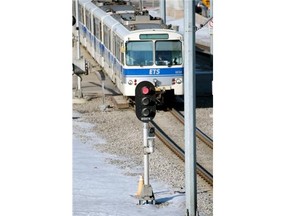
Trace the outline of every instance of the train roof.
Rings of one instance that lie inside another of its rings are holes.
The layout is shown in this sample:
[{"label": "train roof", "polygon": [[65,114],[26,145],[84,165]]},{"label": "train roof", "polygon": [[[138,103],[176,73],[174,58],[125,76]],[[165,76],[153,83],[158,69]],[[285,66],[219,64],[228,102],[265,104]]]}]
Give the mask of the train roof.
[{"label": "train roof", "polygon": [[93,15],[99,19],[100,19],[100,20],[106,16],[108,16],[108,14],[104,12],[104,11],[99,8],[97,8],[97,9],[93,11]]},{"label": "train roof", "polygon": [[152,29],[150,28],[159,29],[166,29],[169,27],[168,26],[164,24],[160,18],[156,18],[151,16],[147,13],[143,14],[131,13],[125,13],[120,14],[111,14],[112,18],[113,17],[121,23],[126,28],[131,31],[135,30],[144,29]]},{"label": "train roof", "polygon": [[84,5],[86,3],[91,2],[91,0],[79,0],[79,4],[82,5]]},{"label": "train roof", "polygon": [[111,30],[112,28],[112,27],[116,25],[120,25],[120,23],[112,17],[110,16],[106,16],[103,20],[106,26],[107,25]]},{"label": "train roof", "polygon": [[135,9],[132,5],[105,5],[101,7],[102,10],[108,13],[109,13],[109,12],[118,14],[125,13],[134,13]]},{"label": "train roof", "polygon": [[166,29],[170,27],[166,25],[167,24],[164,24],[161,18],[157,17],[152,17],[147,10],[142,10],[138,9],[130,4],[129,2],[121,1],[106,0],[99,1],[95,0],[97,1],[92,1],[95,5],[102,9],[105,12],[109,14],[124,26],[130,31],[138,30],[143,29]]},{"label": "train roof", "polygon": [[[140,10],[131,5],[129,2],[122,1],[106,0],[98,1],[100,0],[79,0],[79,3],[84,6],[88,10],[96,17],[100,19],[110,28],[116,31],[118,35],[124,36],[128,34],[138,30],[162,29],[169,29],[172,27],[164,24],[162,19],[158,17],[151,16],[147,10]],[[92,9],[97,5],[96,9]],[[123,25],[118,26],[119,23]]]},{"label": "train roof", "polygon": [[114,32],[118,35],[123,39],[127,36],[131,35],[131,32],[121,25],[118,25],[114,27]]},{"label": "train roof", "polygon": [[89,10],[91,12],[94,10],[92,9],[97,9],[93,3],[91,2],[85,2],[85,9]]}]

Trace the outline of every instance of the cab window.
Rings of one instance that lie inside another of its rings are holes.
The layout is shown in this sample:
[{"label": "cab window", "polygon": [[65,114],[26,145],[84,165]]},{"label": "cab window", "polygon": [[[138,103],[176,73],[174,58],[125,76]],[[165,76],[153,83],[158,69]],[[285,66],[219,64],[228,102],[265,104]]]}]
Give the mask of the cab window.
[{"label": "cab window", "polygon": [[131,66],[149,66],[153,65],[153,42],[151,41],[137,41],[131,42],[131,41],[126,43],[126,65]]},{"label": "cab window", "polygon": [[155,46],[155,64],[158,65],[180,65],[183,63],[182,60],[182,43],[179,41],[156,41]]}]

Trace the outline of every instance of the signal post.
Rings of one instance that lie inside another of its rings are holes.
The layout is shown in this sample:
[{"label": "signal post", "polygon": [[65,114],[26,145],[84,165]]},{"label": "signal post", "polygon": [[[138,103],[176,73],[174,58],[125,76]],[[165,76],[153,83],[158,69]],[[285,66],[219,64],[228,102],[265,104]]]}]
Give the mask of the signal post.
[{"label": "signal post", "polygon": [[143,122],[143,139],[144,161],[144,186],[139,196],[138,195],[139,200],[139,204],[149,203],[149,202],[155,205],[155,199],[152,187],[149,182],[149,154],[154,152],[155,134],[155,129],[152,127],[149,128],[148,123],[150,121],[155,117],[156,113],[156,105],[155,86],[151,83],[147,81],[142,81],[136,86],[135,93],[136,115],[139,120]]}]

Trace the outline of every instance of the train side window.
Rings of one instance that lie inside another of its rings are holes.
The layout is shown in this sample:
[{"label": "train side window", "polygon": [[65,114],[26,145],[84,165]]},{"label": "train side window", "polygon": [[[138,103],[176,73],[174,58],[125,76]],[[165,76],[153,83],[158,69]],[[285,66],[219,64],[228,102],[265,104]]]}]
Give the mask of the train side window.
[{"label": "train side window", "polygon": [[99,27],[98,25],[99,29],[98,27],[99,31],[99,38],[101,42],[103,41],[102,30],[102,24],[99,20]]},{"label": "train side window", "polygon": [[110,39],[111,31],[105,24],[104,26],[104,45],[108,48],[106,49],[110,50]]},{"label": "train side window", "polygon": [[114,35],[115,39],[114,40],[114,50],[116,58],[120,61],[121,59],[121,53],[120,55],[121,47],[121,40],[118,36],[117,37],[115,33]]},{"label": "train side window", "polygon": [[96,33],[97,31],[97,20],[94,16],[93,18],[93,35],[97,37],[96,35],[98,34]]},{"label": "train side window", "polygon": [[85,14],[84,9],[84,8],[85,7],[81,6],[81,20],[84,25],[85,25],[84,12]]},{"label": "train side window", "polygon": [[86,26],[89,31],[91,31],[91,21],[90,20],[91,16],[89,11],[87,9],[86,12]]}]

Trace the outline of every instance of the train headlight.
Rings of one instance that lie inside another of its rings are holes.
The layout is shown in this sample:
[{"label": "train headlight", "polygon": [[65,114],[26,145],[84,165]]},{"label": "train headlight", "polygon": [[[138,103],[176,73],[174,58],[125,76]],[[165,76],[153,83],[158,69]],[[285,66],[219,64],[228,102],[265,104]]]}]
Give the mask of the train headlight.
[{"label": "train headlight", "polygon": [[181,84],[182,83],[182,79],[178,78],[177,77],[176,82],[177,84]]},{"label": "train headlight", "polygon": [[132,79],[131,81],[130,79],[128,82],[129,85],[132,85],[133,83]]}]

